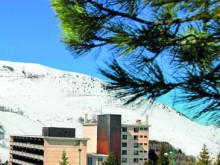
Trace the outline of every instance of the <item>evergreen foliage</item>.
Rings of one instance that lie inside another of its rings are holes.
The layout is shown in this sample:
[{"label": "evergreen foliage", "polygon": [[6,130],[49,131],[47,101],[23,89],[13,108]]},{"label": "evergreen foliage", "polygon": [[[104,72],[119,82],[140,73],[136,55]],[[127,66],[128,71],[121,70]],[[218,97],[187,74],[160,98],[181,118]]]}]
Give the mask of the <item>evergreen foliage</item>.
[{"label": "evergreen foliage", "polygon": [[199,155],[198,158],[198,160],[197,165],[211,165],[212,163],[211,159],[210,158],[208,150],[205,144],[204,143],[202,150]]},{"label": "evergreen foliage", "polygon": [[214,163],[214,165],[220,165],[220,153],[218,153],[217,157]]},{"label": "evergreen foliage", "polygon": [[169,165],[169,156],[166,151],[165,144],[163,143],[161,143],[161,145],[158,157],[157,161],[157,165]]},{"label": "evergreen foliage", "polygon": [[63,151],[60,163],[60,165],[68,165],[69,163],[68,162],[68,158],[65,151]]},{"label": "evergreen foliage", "polygon": [[143,102],[151,104],[157,99],[167,94],[171,94],[175,103],[186,103],[188,110],[196,110],[192,113],[192,118],[205,117],[207,113],[211,112],[210,121],[218,123],[220,120],[220,51],[220,0],[203,0],[185,1],[163,0],[59,0],[51,0],[53,6],[61,22],[61,26],[63,30],[63,41],[74,54],[75,58],[87,54],[97,54],[102,47],[111,50],[107,53],[112,53],[112,60],[106,62],[108,67],[99,69],[101,73],[111,80],[109,84],[106,84],[106,89],[115,93],[117,98],[122,98],[126,99],[126,104],[133,102],[139,104]]},{"label": "evergreen foliage", "polygon": [[103,163],[103,165],[117,165],[117,163],[115,155],[111,152],[108,156],[107,158]]},{"label": "evergreen foliage", "polygon": [[145,165],[156,165],[156,163],[150,159],[143,164]]},{"label": "evergreen foliage", "polygon": [[154,150],[150,148],[149,151],[149,159],[148,164],[151,165],[156,165],[158,157]]}]

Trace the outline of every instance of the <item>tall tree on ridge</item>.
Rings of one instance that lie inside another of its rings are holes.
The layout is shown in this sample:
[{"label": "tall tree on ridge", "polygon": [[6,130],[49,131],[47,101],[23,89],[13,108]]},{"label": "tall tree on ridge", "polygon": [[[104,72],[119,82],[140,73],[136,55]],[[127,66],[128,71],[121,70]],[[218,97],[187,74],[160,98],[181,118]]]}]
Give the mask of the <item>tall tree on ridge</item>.
[{"label": "tall tree on ridge", "polygon": [[169,160],[170,162],[169,158],[170,160],[169,154],[166,152],[165,143],[161,143],[161,145],[158,157],[157,161],[157,165],[169,165]]},{"label": "tall tree on ridge", "polygon": [[204,143],[202,150],[199,155],[198,158],[198,163],[196,164],[201,165],[211,165],[212,163],[212,162],[210,158],[208,150],[206,145]]},{"label": "tall tree on ridge", "polygon": [[220,165],[220,152],[219,152],[214,163],[214,165]]}]

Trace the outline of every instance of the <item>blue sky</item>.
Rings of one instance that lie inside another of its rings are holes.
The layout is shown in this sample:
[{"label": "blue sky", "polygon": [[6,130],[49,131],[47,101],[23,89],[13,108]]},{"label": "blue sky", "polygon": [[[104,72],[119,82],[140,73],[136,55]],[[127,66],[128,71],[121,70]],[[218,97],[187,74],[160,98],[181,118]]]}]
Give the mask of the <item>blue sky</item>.
[{"label": "blue sky", "polygon": [[0,60],[6,60],[10,61],[21,62],[36,63],[59,69],[70,71],[78,72],[98,77],[102,77],[97,73],[97,63],[101,60],[90,57],[85,57],[77,59],[74,59],[70,51],[67,50],[65,45],[60,41],[62,37],[62,33],[61,29],[59,25],[59,21],[50,3],[50,0],[0,0],[0,18],[1,22],[0,33],[1,38],[0,41]]}]

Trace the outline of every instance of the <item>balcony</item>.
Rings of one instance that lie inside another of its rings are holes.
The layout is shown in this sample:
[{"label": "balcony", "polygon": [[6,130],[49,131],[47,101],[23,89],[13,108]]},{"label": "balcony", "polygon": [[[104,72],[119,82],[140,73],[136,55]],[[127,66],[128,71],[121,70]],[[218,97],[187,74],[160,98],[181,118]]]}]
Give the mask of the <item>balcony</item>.
[{"label": "balcony", "polygon": [[41,160],[43,160],[43,156],[41,155],[28,153],[20,151],[10,151],[11,154],[16,155],[17,155],[30,158]]},{"label": "balcony", "polygon": [[11,145],[14,146],[18,146],[27,148],[38,149],[42,149],[45,147],[43,145],[37,144],[26,143],[16,142],[11,142]]}]

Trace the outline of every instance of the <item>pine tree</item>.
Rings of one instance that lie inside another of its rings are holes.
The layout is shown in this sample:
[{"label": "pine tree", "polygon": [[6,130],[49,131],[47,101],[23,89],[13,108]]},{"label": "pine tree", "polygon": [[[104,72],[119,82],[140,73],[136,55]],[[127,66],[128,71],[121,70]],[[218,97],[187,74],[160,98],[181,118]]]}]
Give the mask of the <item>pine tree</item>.
[{"label": "pine tree", "polygon": [[103,163],[103,165],[117,165],[117,163],[115,155],[111,152],[108,156],[107,158]]},{"label": "pine tree", "polygon": [[149,157],[148,164],[151,165],[156,165],[157,163],[158,156],[157,155],[154,150],[150,148],[149,153]]},{"label": "pine tree", "polygon": [[165,143],[161,143],[161,145],[158,157],[157,164],[158,165],[168,165],[169,163],[169,156],[166,152]]},{"label": "pine tree", "polygon": [[60,165],[68,165],[69,163],[68,162],[68,158],[65,151],[63,151],[60,163]]},{"label": "pine tree", "polygon": [[150,159],[143,164],[145,165],[156,165],[156,163]]},{"label": "pine tree", "polygon": [[197,164],[200,165],[211,165],[212,163],[211,158],[210,160],[209,152],[206,145],[204,143],[202,150],[199,155],[198,157],[198,161]]},{"label": "pine tree", "polygon": [[[125,98],[126,104],[133,103],[142,103],[149,104],[165,95],[172,95],[173,104],[182,103],[188,105],[185,109],[194,111],[192,118],[205,117],[209,116],[209,121],[218,123],[220,120],[219,114],[220,108],[220,55],[220,0],[190,0],[186,1],[170,0],[65,0],[51,0],[53,6],[61,23],[63,31],[63,41],[76,58],[85,55],[99,55],[105,57],[111,56],[112,60],[107,60],[107,67],[100,67],[100,72],[112,81],[106,84],[106,89],[113,92],[117,98]],[[101,53],[100,48],[109,49],[106,53]],[[203,115],[210,112],[210,115]]]},{"label": "pine tree", "polygon": [[220,152],[219,152],[216,159],[214,163],[214,165],[220,165]]}]

